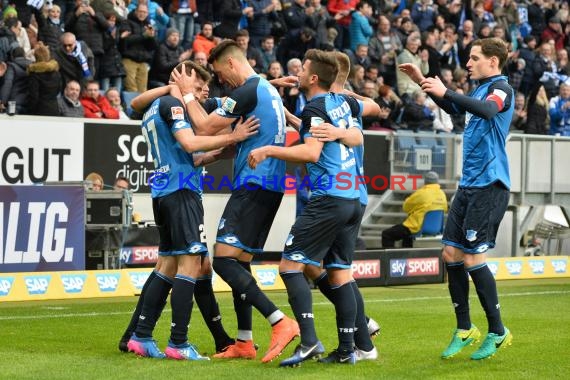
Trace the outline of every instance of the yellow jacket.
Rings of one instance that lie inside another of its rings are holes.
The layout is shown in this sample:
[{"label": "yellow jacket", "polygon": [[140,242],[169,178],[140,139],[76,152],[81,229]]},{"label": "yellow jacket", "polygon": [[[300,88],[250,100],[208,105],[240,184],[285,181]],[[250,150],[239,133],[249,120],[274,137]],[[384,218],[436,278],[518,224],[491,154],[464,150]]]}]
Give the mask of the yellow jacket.
[{"label": "yellow jacket", "polygon": [[426,212],[434,210],[442,210],[446,212],[448,208],[446,195],[441,189],[439,184],[428,184],[423,186],[406,198],[403,205],[403,209],[408,215],[407,219],[402,223],[406,227],[414,234],[420,231]]}]

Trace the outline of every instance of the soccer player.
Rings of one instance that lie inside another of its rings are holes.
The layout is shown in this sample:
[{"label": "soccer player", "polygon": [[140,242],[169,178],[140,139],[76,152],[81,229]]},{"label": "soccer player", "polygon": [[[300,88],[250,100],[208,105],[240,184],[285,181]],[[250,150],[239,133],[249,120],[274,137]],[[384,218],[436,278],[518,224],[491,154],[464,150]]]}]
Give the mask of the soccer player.
[{"label": "soccer player", "polygon": [[410,64],[402,64],[398,68],[423,88],[442,109],[449,113],[466,113],[466,123],[463,146],[463,161],[462,178],[450,209],[443,237],[444,249],[443,254],[448,274],[448,285],[457,320],[457,327],[449,345],[442,354],[442,358],[450,358],[460,352],[465,346],[470,345],[480,337],[480,331],[471,323],[468,302],[469,284],[468,275],[472,279],[488,322],[488,334],[480,347],[471,355],[471,359],[478,360],[493,356],[499,348],[509,346],[512,341],[512,334],[502,323],[495,279],[486,263],[486,250],[494,247],[497,230],[508,205],[510,182],[508,163],[505,144],[514,109],[514,93],[505,76],[500,73],[507,59],[508,51],[504,42],[494,37],[473,41],[467,66],[471,79],[479,82],[478,87],[467,97],[446,88],[439,78],[424,78],[418,68]]},{"label": "soccer player", "polygon": [[[250,119],[236,127],[233,133],[219,136],[196,136],[193,132],[183,105],[178,98],[168,95],[155,100],[143,116],[142,129],[154,162],[155,171],[150,180],[153,210],[160,237],[159,254],[162,258],[160,268],[148,286],[135,332],[127,344],[128,349],[138,355],[159,358],[167,357],[182,360],[203,360],[208,358],[200,355],[195,347],[188,342],[187,335],[192,308],[196,280],[200,274],[202,257],[208,254],[203,229],[203,209],[201,199],[202,190],[200,181],[201,169],[195,164],[193,156],[187,153],[217,149],[240,142],[257,133],[257,126],[254,119]],[[157,321],[158,312],[163,306],[171,287],[172,318],[170,339],[164,354],[160,351],[151,336]],[[200,79],[197,83],[204,85],[204,81]],[[184,62],[180,66],[185,67]]]},{"label": "soccer player", "polygon": [[[379,355],[371,339],[380,332],[380,326],[373,319],[366,317],[363,298],[354,279],[352,285],[357,303],[356,326],[354,338],[356,360],[375,360]],[[338,140],[345,145],[350,145],[345,137],[347,129],[339,128],[327,123],[323,123],[310,129],[311,134],[322,142]],[[344,86],[350,71],[350,58],[344,53],[336,51],[331,53],[338,63],[338,72],[335,82],[331,85],[330,92],[345,93]],[[326,270],[308,264],[304,269],[304,274],[312,280],[327,299],[332,301],[331,290]],[[355,157],[358,175],[363,176],[364,145],[357,145],[352,147]],[[366,184],[359,184],[361,211],[361,220],[364,214],[368,200]],[[292,114],[286,113],[288,123],[299,131],[301,120]],[[360,96],[353,93],[346,93],[362,101],[374,103],[372,99]],[[353,128],[362,129],[361,119],[353,118]],[[285,366],[290,362],[294,364],[299,360],[295,356],[283,361]]]},{"label": "soccer player", "polygon": [[[202,261],[200,274],[196,282],[194,297],[205,321],[214,339],[216,352],[221,352],[236,342],[226,332],[223,326],[218,304],[215,297],[212,286],[212,266],[208,257],[204,256]],[[151,273],[142,289],[137,305],[129,323],[119,343],[119,351],[128,352],[127,344],[136,327],[148,286],[159,271],[164,258],[159,257],[156,267]],[[133,109],[141,114],[158,97],[167,95],[175,89],[179,92],[176,86],[164,86],[159,88],[151,89],[133,99],[132,104]],[[194,94],[208,113],[218,107],[218,100],[214,98],[208,98],[209,90],[207,83],[201,86],[201,81],[195,86]],[[206,153],[194,154],[194,162],[197,167],[214,161],[220,157],[220,152],[212,151]],[[210,80],[210,74],[200,66],[187,63],[196,70],[199,77],[206,83]],[[157,312],[157,321],[162,311],[162,306]]]},{"label": "soccer player", "polygon": [[282,101],[276,89],[251,68],[244,53],[234,41],[226,40],[217,45],[210,53],[209,59],[214,71],[222,83],[226,83],[233,89],[220,108],[208,115],[204,114],[192,93],[195,72],[174,71],[173,78],[180,88],[193,124],[201,134],[212,135],[230,126],[239,118],[254,115],[260,120],[259,134],[237,145],[237,155],[234,162],[234,179],[230,198],[225,208],[219,224],[213,263],[214,270],[232,289],[238,325],[237,341],[224,352],[214,355],[215,358],[241,358],[254,359],[256,355],[252,331],[252,306],[259,310],[272,326],[271,342],[262,362],[271,362],[299,333],[299,324],[279,310],[259,288],[251,272],[252,254],[261,253],[284,192],[282,180],[285,174],[285,162],[273,158],[253,169],[247,165],[248,154],[253,149],[264,146],[283,146],[285,141],[285,119]]},{"label": "soccer player", "polygon": [[331,289],[330,295],[336,311],[339,347],[320,362],[354,364],[356,360],[354,349],[354,335],[357,304],[352,284],[351,264],[361,215],[360,196],[356,186],[342,189],[337,177],[341,173],[354,180],[358,176],[353,150],[338,141],[321,142],[310,133],[309,129],[326,121],[338,128],[346,129],[345,139],[352,145],[362,145],[363,139],[361,131],[353,127],[353,118],[358,118],[365,112],[379,112],[378,106],[370,103],[364,103],[346,95],[328,93],[337,76],[338,68],[335,58],[324,51],[310,49],[305,56],[302,70],[299,74],[299,88],[306,95],[308,102],[301,115],[301,144],[293,147],[282,147],[268,146],[253,150],[248,159],[250,166],[255,168],[267,159],[276,158],[293,162],[306,163],[313,188],[311,198],[292,228],[285,246],[280,266],[280,273],[286,285],[290,303],[301,329],[301,343],[296,349],[294,355],[282,362],[283,366],[296,365],[307,359],[321,355],[324,349],[315,332],[311,292],[303,274],[306,265],[320,267],[321,260],[327,270]]}]

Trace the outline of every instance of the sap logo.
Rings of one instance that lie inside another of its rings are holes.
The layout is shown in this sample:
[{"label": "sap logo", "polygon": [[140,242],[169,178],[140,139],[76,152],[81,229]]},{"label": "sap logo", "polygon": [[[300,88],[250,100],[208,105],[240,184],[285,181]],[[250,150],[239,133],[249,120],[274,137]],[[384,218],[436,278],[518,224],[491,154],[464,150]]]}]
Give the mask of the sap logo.
[{"label": "sap logo", "polygon": [[49,284],[51,280],[51,275],[47,275],[43,276],[25,276],[25,284],[30,295],[40,295],[45,294],[48,288]]},{"label": "sap logo", "polygon": [[529,265],[533,274],[543,274],[545,269],[544,260],[529,260]]},{"label": "sap logo", "polygon": [[521,274],[522,270],[522,262],[520,261],[509,261],[505,263],[509,274],[513,275],[517,275]]},{"label": "sap logo", "polygon": [[135,272],[133,273],[129,273],[129,276],[132,284],[137,290],[141,290],[142,289],[150,274],[149,272]]},{"label": "sap logo", "polygon": [[82,291],[87,275],[61,275],[61,281],[63,286],[66,293],[79,293]]},{"label": "sap logo", "polygon": [[352,263],[352,270],[354,279],[367,278],[380,278],[380,260],[357,260]]},{"label": "sap logo", "polygon": [[566,273],[566,270],[567,264],[566,260],[560,260],[556,259],[558,260],[552,260],[551,262],[554,269],[555,273]]},{"label": "sap logo", "polygon": [[488,262],[487,265],[491,272],[493,276],[497,276],[495,275],[497,274],[499,265],[498,262],[490,261],[492,262]]},{"label": "sap logo", "polygon": [[391,259],[390,262],[390,275],[393,277],[401,277],[405,276],[406,266],[406,260],[404,259]]},{"label": "sap logo", "polygon": [[122,263],[126,263],[130,264],[130,261],[132,253],[132,248],[130,247],[125,247],[120,249],[120,259]]},{"label": "sap logo", "polygon": [[7,296],[9,293],[11,289],[13,282],[14,278],[12,277],[0,277],[0,296]]},{"label": "sap logo", "polygon": [[96,274],[97,283],[101,292],[111,292],[115,291],[117,287],[119,282],[120,274]]},{"label": "sap logo", "polygon": [[407,260],[407,272],[409,276],[434,275],[439,275],[439,261],[437,257],[431,258],[411,258]]},{"label": "sap logo", "polygon": [[277,277],[277,270],[275,269],[257,269],[256,272],[256,276],[261,284],[266,286],[270,286],[274,285]]}]

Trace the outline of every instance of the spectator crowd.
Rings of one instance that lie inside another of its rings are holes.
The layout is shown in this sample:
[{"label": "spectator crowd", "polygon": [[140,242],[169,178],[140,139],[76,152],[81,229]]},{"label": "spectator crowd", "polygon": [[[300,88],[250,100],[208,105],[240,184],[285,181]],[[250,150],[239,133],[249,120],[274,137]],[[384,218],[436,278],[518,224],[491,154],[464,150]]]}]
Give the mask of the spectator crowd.
[{"label": "spectator crowd", "polygon": [[[402,129],[462,133],[465,116],[447,115],[408,78],[396,69],[400,63],[414,63],[427,76],[439,76],[450,89],[467,94],[473,85],[466,67],[472,42],[479,38],[496,37],[508,42],[510,51],[505,73],[516,92],[516,110],[511,129],[522,133],[570,135],[570,31],[569,2],[565,0],[220,0],[19,0],[0,0],[0,112],[5,112],[9,102],[15,102],[15,114],[119,119],[128,117],[128,100],[137,94],[169,82],[168,74],[178,63],[190,59],[208,68],[207,58],[212,48],[225,38],[236,39],[256,72],[270,79],[297,74],[301,66],[300,59],[308,49],[339,50],[348,54],[352,64],[347,89],[374,99],[381,107],[379,115],[363,119],[364,129],[381,130]],[[288,110],[298,116],[306,101],[296,88],[281,88],[280,93]],[[229,90],[214,77],[210,87],[210,96],[225,96]]]}]

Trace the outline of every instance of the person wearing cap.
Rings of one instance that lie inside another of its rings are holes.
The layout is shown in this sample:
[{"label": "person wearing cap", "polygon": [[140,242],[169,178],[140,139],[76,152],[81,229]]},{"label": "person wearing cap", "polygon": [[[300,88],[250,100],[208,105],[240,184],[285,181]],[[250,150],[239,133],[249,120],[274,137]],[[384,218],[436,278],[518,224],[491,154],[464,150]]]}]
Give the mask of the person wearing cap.
[{"label": "person wearing cap", "polygon": [[436,172],[430,171],[424,174],[424,185],[418,189],[404,200],[403,209],[408,215],[406,220],[387,229],[382,232],[382,248],[394,248],[396,241],[402,240],[402,248],[413,248],[413,235],[420,231],[424,220],[425,215],[428,211],[439,210],[447,211],[447,199],[445,194],[441,189],[439,182],[439,178]]},{"label": "person wearing cap", "polygon": [[565,48],[567,37],[563,29],[560,18],[555,16],[550,18],[546,27],[541,34],[541,40],[546,42],[547,41],[554,41],[555,50],[560,50]]},{"label": "person wearing cap", "polygon": [[150,85],[151,88],[158,87],[168,84],[171,71],[180,63],[191,58],[192,50],[184,50],[181,44],[181,37],[179,31],[175,28],[167,28],[165,41],[159,44],[158,48],[154,54],[154,58],[149,75]]}]

